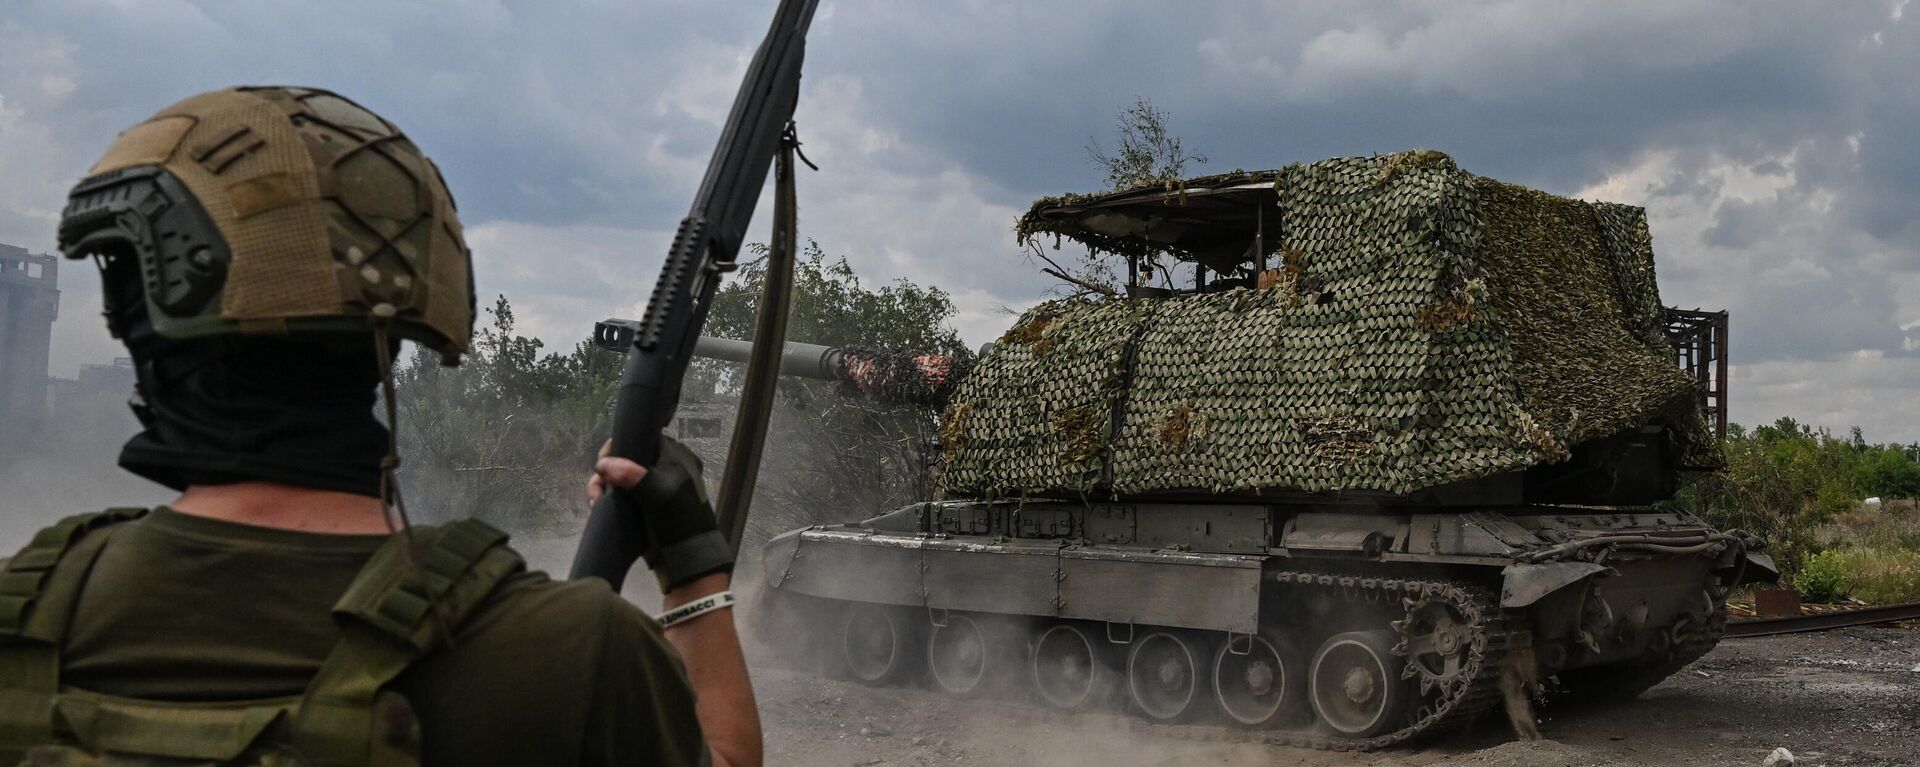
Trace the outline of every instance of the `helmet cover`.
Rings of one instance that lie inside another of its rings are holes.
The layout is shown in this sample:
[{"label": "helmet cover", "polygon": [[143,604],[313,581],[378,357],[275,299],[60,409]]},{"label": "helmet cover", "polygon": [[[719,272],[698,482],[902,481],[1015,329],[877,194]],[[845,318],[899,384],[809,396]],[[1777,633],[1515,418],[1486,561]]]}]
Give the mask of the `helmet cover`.
[{"label": "helmet cover", "polygon": [[347,99],[325,90],[290,87],[239,87],[197,95],[175,104],[121,134],[70,195],[59,229],[60,248],[69,259],[111,253],[122,247],[137,259],[149,322],[158,337],[179,340],[229,335],[307,335],[363,331],[382,321],[391,333],[437,350],[447,364],[456,364],[470,342],[474,310],[470,260],[452,198],[436,166],[393,124]]}]

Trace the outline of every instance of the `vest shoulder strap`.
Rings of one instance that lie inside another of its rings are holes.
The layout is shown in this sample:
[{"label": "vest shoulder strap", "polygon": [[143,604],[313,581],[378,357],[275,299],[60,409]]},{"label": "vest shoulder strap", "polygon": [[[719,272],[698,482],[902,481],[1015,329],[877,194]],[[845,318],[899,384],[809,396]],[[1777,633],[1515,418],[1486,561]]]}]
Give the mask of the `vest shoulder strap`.
[{"label": "vest shoulder strap", "polygon": [[131,700],[59,688],[59,648],[82,585],[110,535],[90,533],[146,513],[137,508],[71,517],[43,531],[0,571],[0,755],[15,760],[26,745],[78,738],[73,754],[119,752],[222,761],[250,748],[285,744],[304,766],[415,765],[420,735],[406,700],[382,688],[420,659],[452,640],[452,633],[504,580],[525,567],[506,543],[505,533],[471,520],[394,536],[367,563],[332,610],[342,636],[301,698],[214,706]]},{"label": "vest shoulder strap", "polygon": [[[39,531],[0,571],[0,636],[26,637],[56,644],[64,637],[66,623],[94,558],[104,546],[105,536],[88,537],[87,533],[114,524],[138,518],[148,513],[144,508],[112,508],[105,511],[71,516]],[[58,567],[71,551],[80,555],[80,564]]]},{"label": "vest shoulder strap", "polygon": [[442,632],[458,625],[504,578],[524,568],[521,558],[505,545],[509,535],[479,520],[465,519],[441,526],[418,528],[395,536],[373,556],[333,608],[336,621],[345,624],[357,622],[423,652],[445,637]]},{"label": "vest shoulder strap", "polygon": [[368,764],[371,733],[381,689],[421,658],[453,640],[453,632],[508,577],[524,569],[524,561],[505,545],[508,535],[478,520],[463,520],[443,526],[416,528],[409,534],[396,535],[372,557],[333,609],[342,638],[325,660],[301,701],[291,737],[297,752],[317,765]]},{"label": "vest shoulder strap", "polygon": [[0,571],[0,742],[19,743],[47,737],[52,732],[55,700],[59,691],[60,648],[82,588],[96,558],[105,547],[108,535],[89,533],[145,515],[146,509],[117,508],[95,513],[72,516],[40,531]]}]

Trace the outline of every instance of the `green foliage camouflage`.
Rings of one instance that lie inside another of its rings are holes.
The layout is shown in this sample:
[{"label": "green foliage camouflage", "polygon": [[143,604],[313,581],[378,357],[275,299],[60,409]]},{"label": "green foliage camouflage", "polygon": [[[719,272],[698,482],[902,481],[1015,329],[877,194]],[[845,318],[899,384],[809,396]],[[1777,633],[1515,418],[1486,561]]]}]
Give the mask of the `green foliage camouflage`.
[{"label": "green foliage camouflage", "polygon": [[[1629,206],[1571,200],[1465,173],[1442,152],[1418,151],[1387,156],[1343,158],[1267,171],[1188,180],[1183,188],[1270,179],[1278,196],[1278,242],[1286,268],[1275,286],[1160,299],[1064,300],[1042,304],[1024,315],[957,391],[943,427],[946,461],[939,485],[947,494],[1260,489],[1411,491],[1564,460],[1575,445],[1649,423],[1671,426],[1687,464],[1717,464],[1718,452],[1701,419],[1692,382],[1675,368],[1666,342],[1644,211]],[[1138,240],[1091,237],[1072,223],[1028,213],[1017,228],[1023,240],[1051,231],[1113,253],[1143,247]],[[1069,198],[1037,202],[1036,211]]]}]

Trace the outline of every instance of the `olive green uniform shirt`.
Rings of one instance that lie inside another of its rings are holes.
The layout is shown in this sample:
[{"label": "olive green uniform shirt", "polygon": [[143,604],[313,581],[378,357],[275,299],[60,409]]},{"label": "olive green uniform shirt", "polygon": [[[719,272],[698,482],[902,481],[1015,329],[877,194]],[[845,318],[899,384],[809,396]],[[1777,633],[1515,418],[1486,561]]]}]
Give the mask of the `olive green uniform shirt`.
[{"label": "olive green uniform shirt", "polygon": [[[338,639],[329,611],[386,536],[321,535],[241,525],[160,509],[139,520],[118,525],[85,584],[63,654],[63,683],[113,695],[174,701],[218,701],[298,695]],[[426,765],[703,765],[709,762],[683,665],[652,620],[597,581],[554,582],[539,572],[511,576],[455,632],[453,642],[417,663],[388,687],[402,693],[417,710]]]}]

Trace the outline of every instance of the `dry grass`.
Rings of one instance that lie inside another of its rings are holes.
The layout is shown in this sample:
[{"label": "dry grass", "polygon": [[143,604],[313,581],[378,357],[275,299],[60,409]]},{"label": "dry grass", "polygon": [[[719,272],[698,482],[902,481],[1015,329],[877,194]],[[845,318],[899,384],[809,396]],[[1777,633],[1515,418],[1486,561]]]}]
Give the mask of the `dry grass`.
[{"label": "dry grass", "polygon": [[1920,501],[1908,500],[1891,500],[1877,506],[1862,504],[1852,510],[1836,514],[1829,523],[1819,526],[1814,533],[1814,539],[1821,548],[1872,548],[1920,550]]},{"label": "dry grass", "polygon": [[1055,432],[1062,436],[1067,445],[1060,459],[1062,465],[1074,465],[1097,457],[1105,450],[1104,437],[1105,418],[1102,413],[1091,407],[1066,409],[1053,417],[1052,424]]},{"label": "dry grass", "polygon": [[1920,504],[1910,500],[1898,500],[1875,506],[1864,505],[1841,514],[1815,531],[1815,540],[1822,551],[1809,559],[1801,577],[1795,580],[1802,590],[1827,590],[1821,581],[1832,583],[1832,591],[1874,604],[1885,604],[1920,601]]}]

